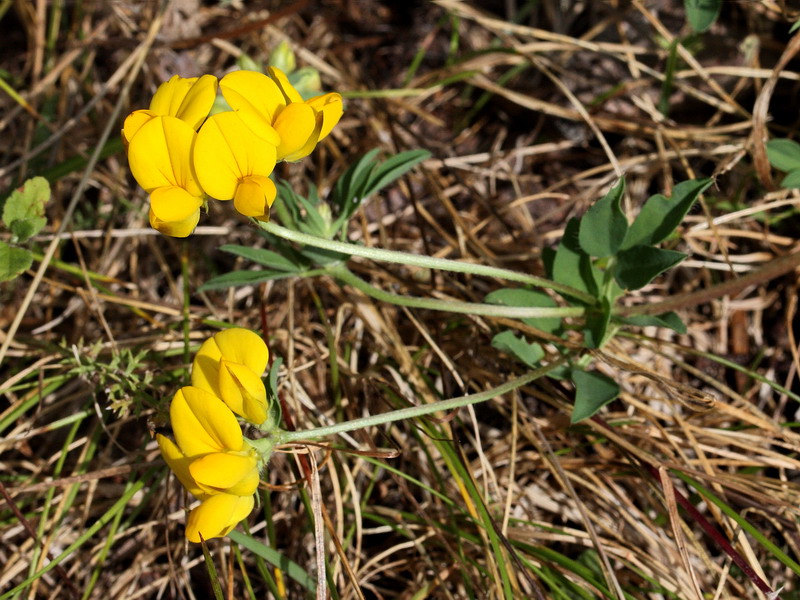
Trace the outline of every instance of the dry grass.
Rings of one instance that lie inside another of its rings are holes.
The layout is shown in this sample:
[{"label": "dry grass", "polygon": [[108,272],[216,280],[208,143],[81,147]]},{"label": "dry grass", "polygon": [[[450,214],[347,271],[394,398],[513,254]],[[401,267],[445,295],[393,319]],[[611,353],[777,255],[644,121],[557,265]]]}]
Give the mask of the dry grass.
[{"label": "dry grass", "polygon": [[[158,83],[171,75],[224,74],[241,51],[261,61],[280,40],[289,39],[301,63],[320,69],[325,87],[348,95],[346,116],[328,141],[303,163],[279,167],[278,174],[304,193],[308,178],[325,191],[356,157],[377,146],[388,152],[427,147],[434,157],[371,203],[355,218],[351,238],[367,245],[479,262],[540,274],[542,248],[555,246],[569,217],[580,215],[621,173],[627,177],[629,216],[646,197],[691,177],[716,176],[716,185],[684,223],[678,245],[691,259],[626,303],[655,302],[740,276],[796,250],[797,194],[776,188],[763,152],[767,136],[787,137],[796,129],[797,75],[783,2],[728,2],[710,33],[687,39],[681,3],[566,2],[505,3],[521,20],[456,0],[412,4],[345,3],[175,2],[162,19],[153,2],[1,2],[3,78],[20,97],[0,96],[1,181],[8,190],[36,173],[51,177],[54,193],[33,271],[0,287],[1,392],[0,409],[0,594],[18,598],[212,598],[201,551],[183,540],[185,497],[160,460],[149,429],[163,425],[168,398],[185,380],[184,323],[194,345],[215,331],[217,320],[266,331],[273,356],[285,358],[279,385],[287,415],[301,428],[483,390],[503,383],[521,369],[489,346],[494,333],[517,322],[404,309],[376,302],[330,279],[290,280],[218,292],[195,292],[209,277],[242,265],[217,249],[223,242],[264,245],[254,229],[218,203],[188,244],[147,229],[146,196],[131,179],[117,136],[123,114],[145,105]],[[682,309],[687,335],[649,329],[618,337],[597,356],[598,368],[617,379],[624,393],[596,419],[569,426],[573,390],[553,380],[444,417],[354,433],[304,455],[281,453],[273,457],[249,532],[316,577],[315,521],[326,529],[324,548],[329,591],[334,598],[709,598],[765,598],[704,525],[712,526],[767,585],[794,599],[800,589],[787,561],[800,560],[797,409],[796,277],[793,273]],[[479,301],[502,282],[353,260],[352,269],[379,287],[418,296]],[[209,544],[226,597],[304,597],[300,585],[229,540]],[[670,42],[678,44],[666,116],[659,110]],[[687,483],[687,478],[713,493],[719,504]],[[314,495],[310,473],[318,473],[320,490]],[[105,135],[112,145],[98,157]],[[679,506],[679,493],[696,511]]]}]

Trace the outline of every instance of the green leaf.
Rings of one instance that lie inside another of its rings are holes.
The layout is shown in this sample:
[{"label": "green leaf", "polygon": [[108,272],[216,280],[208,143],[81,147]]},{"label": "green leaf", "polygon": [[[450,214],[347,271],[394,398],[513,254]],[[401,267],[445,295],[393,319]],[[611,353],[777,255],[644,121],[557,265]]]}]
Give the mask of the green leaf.
[{"label": "green leaf", "polygon": [[209,579],[214,595],[215,600],[224,600],[224,598],[216,569],[214,563],[214,561],[208,549],[206,541],[204,539],[201,544],[202,552],[204,557],[204,561]]},{"label": "green leaf", "polygon": [[630,290],[636,290],[646,285],[662,272],[679,263],[687,257],[684,253],[647,246],[634,246],[636,247],[620,251],[614,269],[614,276],[619,285]]},{"label": "green leaf", "polygon": [[685,334],[687,330],[685,325],[677,313],[671,311],[658,315],[636,315],[619,319],[623,323],[640,327],[651,326],[665,327],[675,331],[681,334]]},{"label": "green leaf", "polygon": [[[553,308],[559,306],[552,298],[543,292],[522,288],[504,288],[492,292],[485,297],[485,302],[495,304],[517,307]],[[560,318],[524,318],[523,322],[551,334],[560,329],[562,323]]]},{"label": "green leaf", "polygon": [[394,181],[418,164],[432,155],[429,151],[417,149],[400,153],[388,159],[377,167],[370,175],[366,185],[362,193],[363,197],[369,197],[385,186]]},{"label": "green leaf", "polygon": [[494,336],[491,343],[492,347],[516,358],[529,367],[533,367],[546,355],[540,344],[527,342],[525,339],[516,337],[512,331],[508,330]]},{"label": "green leaf", "polygon": [[789,172],[784,178],[781,182],[781,187],[785,189],[795,189],[800,188],[800,169],[796,169]]},{"label": "green leaf", "polygon": [[800,20],[799,20],[795,22],[794,23],[790,29],[789,32],[791,34],[798,30],[799,27],[800,29]]},{"label": "green leaf", "polygon": [[277,271],[296,272],[304,267],[297,264],[277,253],[267,249],[247,247],[238,245],[227,244],[218,248],[222,251],[242,257],[261,265],[269,267]]},{"label": "green leaf", "polygon": [[32,266],[33,259],[33,255],[26,249],[10,246],[0,241],[0,281],[6,281],[14,278]]},{"label": "green leaf", "polygon": [[718,17],[721,9],[722,0],[684,0],[687,20],[694,31],[700,33],[704,32],[711,27]]},{"label": "green leaf", "polygon": [[602,297],[599,308],[593,308],[588,311],[586,315],[586,327],[584,331],[585,336],[584,340],[587,348],[601,348],[607,340],[608,327],[611,319],[611,303],[607,297]]},{"label": "green leaf", "polygon": [[579,235],[580,219],[573,218],[567,224],[563,236],[552,262],[552,272],[551,276],[555,281],[596,296],[602,279],[602,274],[593,264],[589,255],[581,249],[579,242]]},{"label": "green leaf", "polygon": [[279,568],[292,579],[310,592],[314,592],[316,585],[314,580],[306,568],[296,563],[280,552],[237,530],[233,530],[227,535],[231,540],[259,556],[272,565]]},{"label": "green leaf", "polygon": [[677,228],[700,194],[708,188],[714,181],[709,178],[687,181],[676,185],[670,198],[660,194],[655,195],[648,199],[628,231],[621,248],[625,249],[640,245],[656,245],[665,239]]},{"label": "green leaf", "polygon": [[785,139],[774,139],[767,142],[766,147],[767,155],[768,159],[772,166],[782,171],[787,172],[795,170],[800,168],[800,143],[793,140]]},{"label": "green leaf", "polygon": [[620,203],[625,191],[625,180],[621,177],[615,186],[611,188],[607,194],[593,205],[581,219],[579,234],[580,247],[590,256],[603,257],[610,256],[616,253],[624,241],[628,227],[627,219],[621,208]]},{"label": "green leaf", "polygon": [[212,278],[200,287],[198,291],[204,291],[213,290],[245,285],[250,285],[271,280],[276,280],[296,276],[303,276],[313,273],[318,273],[318,271],[291,272],[267,270],[257,270],[253,271],[234,271]]},{"label": "green leaf", "polygon": [[44,208],[51,196],[50,187],[48,181],[42,177],[35,177],[26,181],[22,188],[13,191],[6,201],[3,210],[3,221],[20,242],[24,242],[43,228],[47,221]]},{"label": "green leaf", "polygon": [[382,163],[378,163],[375,159],[378,153],[378,149],[374,149],[366,154],[348,169],[338,180],[332,195],[332,203],[338,207],[338,216],[332,228],[334,232],[339,231],[366,199],[404,174],[420,162],[431,156],[427,150],[414,150],[400,153],[388,159]]},{"label": "green leaf", "polygon": [[596,414],[602,407],[618,397],[620,389],[614,380],[598,372],[588,372],[578,369],[572,369],[571,378],[575,386],[576,391],[575,402],[571,417],[571,423],[577,423]]}]

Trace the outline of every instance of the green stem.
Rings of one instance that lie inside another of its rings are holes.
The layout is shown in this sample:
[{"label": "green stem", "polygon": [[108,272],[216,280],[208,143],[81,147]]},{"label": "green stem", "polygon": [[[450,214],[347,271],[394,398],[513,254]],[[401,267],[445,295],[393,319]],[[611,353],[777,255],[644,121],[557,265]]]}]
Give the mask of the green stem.
[{"label": "green stem", "polygon": [[413,406],[384,413],[308,430],[300,431],[281,431],[276,434],[276,443],[280,444],[319,439],[332,435],[406,419],[414,418],[438,412],[451,410],[493,399],[528,384],[552,371],[566,362],[568,357],[562,357],[550,364],[533,370],[528,374],[512,380],[487,391],[440,401],[418,406]]},{"label": "green stem", "polygon": [[515,318],[545,318],[583,316],[585,309],[581,307],[516,307],[479,303],[472,303],[453,300],[445,300],[404,296],[385,291],[373,286],[357,276],[342,265],[336,265],[328,269],[329,274],[374,298],[381,301],[408,307],[476,315]]},{"label": "green stem", "polygon": [[379,261],[411,265],[426,268],[498,278],[555,290],[592,305],[597,304],[597,299],[586,293],[566,285],[542,278],[501,268],[446,259],[436,258],[404,252],[373,248],[331,240],[291,230],[271,222],[258,222],[262,229],[283,239],[352,256],[358,256]]}]

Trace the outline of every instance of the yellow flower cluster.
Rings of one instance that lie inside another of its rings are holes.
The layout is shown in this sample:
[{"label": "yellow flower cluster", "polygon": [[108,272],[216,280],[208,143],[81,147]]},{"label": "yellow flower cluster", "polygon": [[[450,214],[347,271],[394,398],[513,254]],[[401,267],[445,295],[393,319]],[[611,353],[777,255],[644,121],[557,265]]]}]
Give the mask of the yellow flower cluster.
[{"label": "yellow flower cluster", "polygon": [[217,333],[203,344],[195,357],[192,367],[192,385],[181,388],[173,397],[170,407],[170,418],[175,441],[158,433],[157,440],[163,457],[184,487],[201,502],[191,511],[187,520],[186,537],[193,542],[224,536],[252,511],[254,504],[254,494],[258,486],[261,457],[242,435],[242,430],[234,413],[259,426],[267,417],[266,391],[261,377],[268,363],[268,350],[262,339],[255,333],[242,329],[231,329]]},{"label": "yellow flower cluster", "polygon": [[[148,109],[134,111],[125,120],[121,136],[128,149],[128,160],[134,178],[150,195],[150,223],[156,229],[169,236],[186,237],[195,229],[207,196],[219,200],[232,200],[237,211],[246,216],[268,221],[270,208],[276,196],[276,187],[269,177],[278,160],[295,161],[307,156],[338,122],[343,112],[342,97],[337,93],[328,93],[305,101],[280,69],[270,67],[267,74],[251,71],[235,71],[218,80],[211,74],[196,78],[173,77],[159,87]],[[232,110],[210,115],[219,90]]]}]

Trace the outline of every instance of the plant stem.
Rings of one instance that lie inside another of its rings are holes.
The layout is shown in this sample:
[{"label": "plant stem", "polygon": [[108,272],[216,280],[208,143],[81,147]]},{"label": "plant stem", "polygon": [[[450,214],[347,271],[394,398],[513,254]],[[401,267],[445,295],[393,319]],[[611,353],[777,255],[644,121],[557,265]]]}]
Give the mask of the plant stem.
[{"label": "plant stem", "polygon": [[616,315],[622,316],[645,315],[653,315],[688,307],[696,306],[726,295],[732,295],[747,287],[760,284],[790,272],[800,264],[800,251],[789,255],[782,256],[770,262],[758,270],[748,273],[743,276],[716,284],[707,289],[675,296],[659,302],[632,306],[620,306],[614,311]]},{"label": "plant stem", "polygon": [[533,370],[526,375],[519,377],[487,391],[440,401],[418,406],[413,406],[380,414],[308,430],[282,431],[276,434],[276,444],[320,439],[332,435],[405,419],[418,417],[441,411],[446,411],[490,400],[526,385],[538,378],[545,375],[563,364],[567,361],[567,357],[562,357],[547,365]]},{"label": "plant stem", "polygon": [[516,307],[479,303],[472,303],[453,300],[446,300],[405,296],[385,291],[373,286],[357,276],[343,265],[338,265],[328,269],[329,274],[378,300],[401,306],[475,315],[514,318],[544,318],[582,316],[586,310],[581,307]]},{"label": "plant stem", "polygon": [[352,256],[359,256],[373,260],[410,265],[426,268],[498,278],[555,290],[592,305],[597,303],[597,299],[586,293],[566,285],[542,278],[506,269],[484,265],[425,256],[404,252],[373,248],[326,239],[288,229],[272,222],[258,222],[262,229],[272,234],[287,240]]}]

